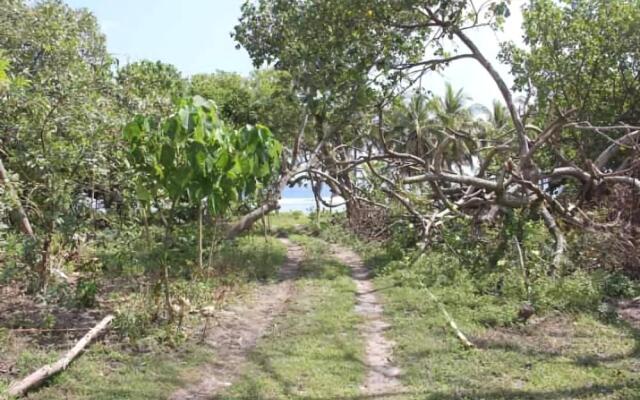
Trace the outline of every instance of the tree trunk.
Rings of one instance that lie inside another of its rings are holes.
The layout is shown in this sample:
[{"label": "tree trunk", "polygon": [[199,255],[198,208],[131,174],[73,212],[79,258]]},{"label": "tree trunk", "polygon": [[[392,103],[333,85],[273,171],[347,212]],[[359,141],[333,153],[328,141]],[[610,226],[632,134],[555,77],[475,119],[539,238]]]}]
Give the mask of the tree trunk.
[{"label": "tree trunk", "polygon": [[281,195],[290,179],[296,174],[290,170],[289,171],[282,173],[277,185],[276,190],[263,204],[243,216],[230,227],[229,227],[225,236],[225,240],[231,240],[238,236],[239,234],[253,226],[253,224],[269,213],[279,208],[278,200],[280,199]]},{"label": "tree trunk", "polygon": [[108,315],[85,335],[79,342],[60,359],[53,364],[49,364],[37,370],[20,381],[13,383],[9,388],[8,395],[20,397],[25,395],[29,390],[41,384],[47,379],[57,373],[67,368],[68,366],[95,337],[105,330],[114,318],[114,315]]},{"label": "tree trunk", "polygon": [[144,228],[145,237],[146,241],[147,251],[151,251],[152,247],[152,243],[151,236],[149,228],[149,223],[147,213],[147,204],[145,203],[142,209]]},{"label": "tree trunk", "polygon": [[540,209],[543,219],[546,225],[549,230],[553,235],[555,239],[555,249],[551,273],[554,275],[556,270],[561,268],[564,263],[564,255],[567,245],[566,240],[562,232],[558,226],[555,219],[547,207],[543,205]]},{"label": "tree trunk", "polygon": [[45,238],[43,244],[42,243],[41,258],[39,263],[36,267],[36,272],[38,276],[37,289],[45,291],[48,285],[49,279],[49,269],[51,254],[51,250],[52,234],[50,231]]},{"label": "tree trunk", "polygon": [[202,200],[200,200],[198,210],[198,273],[202,273],[204,269],[203,264],[203,209]]},{"label": "tree trunk", "polygon": [[269,200],[257,208],[246,214],[242,217],[229,228],[225,237],[227,240],[231,240],[238,236],[242,232],[252,227],[254,223],[261,219],[265,215],[270,212],[279,208],[277,200]]},{"label": "tree trunk", "polygon": [[14,212],[18,215],[19,221],[19,228],[22,233],[27,235],[32,238],[36,238],[32,228],[29,220],[20,202],[19,198],[17,194],[11,185],[8,174],[5,168],[1,159],[0,160],[0,183],[6,187],[10,197],[12,198],[15,203],[13,206],[14,208]]}]

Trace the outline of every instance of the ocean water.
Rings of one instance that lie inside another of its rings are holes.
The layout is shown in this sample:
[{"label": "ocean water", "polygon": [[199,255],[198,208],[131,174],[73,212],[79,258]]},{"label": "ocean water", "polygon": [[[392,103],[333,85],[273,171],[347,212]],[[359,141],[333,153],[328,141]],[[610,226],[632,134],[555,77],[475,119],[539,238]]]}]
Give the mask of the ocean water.
[{"label": "ocean water", "polygon": [[[297,186],[293,187],[287,187],[284,191],[279,203],[281,208],[279,210],[283,212],[296,211],[301,211],[306,213],[315,211],[316,205],[312,190],[307,186]],[[339,196],[332,197],[328,187],[323,187],[321,194],[323,198],[326,201],[332,204],[340,204],[345,201]],[[344,210],[344,206],[333,208],[334,211],[340,211]]]}]

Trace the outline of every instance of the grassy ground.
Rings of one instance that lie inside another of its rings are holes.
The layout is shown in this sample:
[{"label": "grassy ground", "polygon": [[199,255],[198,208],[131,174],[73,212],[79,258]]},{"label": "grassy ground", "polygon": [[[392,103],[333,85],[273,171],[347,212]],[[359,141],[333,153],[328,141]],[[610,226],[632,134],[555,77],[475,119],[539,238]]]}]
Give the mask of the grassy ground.
[{"label": "grassy ground", "polygon": [[276,232],[280,230],[289,230],[295,226],[304,225],[309,222],[309,215],[305,213],[298,211],[294,211],[292,212],[280,212],[274,213],[268,217],[268,223],[272,231]]},{"label": "grassy ground", "polygon": [[[617,318],[604,319],[596,313],[551,313],[534,317],[525,324],[515,321],[518,303],[495,295],[480,295],[464,282],[430,288],[478,348],[466,351],[453,334],[438,308],[423,288],[401,270],[392,271],[384,268],[393,257],[381,245],[359,242],[344,232],[329,228],[319,234],[342,244],[353,243],[370,265],[380,272],[375,281],[390,327],[386,335],[395,342],[394,361],[403,371],[402,380],[406,390],[391,399],[466,400],[547,400],[580,399],[625,400],[640,399],[640,333]],[[332,259],[326,242],[295,234],[292,239],[304,246],[307,255],[286,315],[281,316],[250,356],[248,365],[240,378],[221,398],[230,399],[357,399],[365,372],[362,362],[363,344],[357,330],[359,320],[354,311],[354,288],[349,269]],[[66,371],[30,397],[37,399],[157,399],[188,383],[198,365],[215,359],[216,355],[188,340],[172,348],[153,337],[148,337],[135,347],[110,342],[94,345]],[[217,257],[218,273],[244,282],[247,287],[273,278],[284,257],[284,247],[256,235],[220,250]],[[9,331],[0,329],[0,368],[8,359],[23,374],[57,357],[58,352],[43,345],[23,347]],[[272,229],[288,230],[308,220],[303,215],[283,214],[271,218]],[[12,359],[7,357],[7,349],[15,349]],[[0,392],[7,381],[0,380]]]},{"label": "grassy ground", "polygon": [[252,353],[249,365],[239,380],[222,398],[229,399],[249,399],[350,398],[357,395],[364,376],[364,368],[362,361],[363,344],[357,331],[358,318],[354,312],[355,288],[350,276],[350,270],[329,257],[327,243],[304,236],[295,236],[291,238],[305,247],[306,258],[301,270],[301,275],[296,284],[298,294],[289,306],[288,313],[277,322],[274,328]]},{"label": "grassy ground", "polygon": [[[94,344],[63,373],[49,381],[46,386],[30,394],[29,398],[42,399],[157,399],[164,398],[174,390],[188,384],[198,366],[215,358],[209,349],[196,343],[199,338],[199,326],[201,322],[197,316],[192,316],[186,321],[183,330],[178,335],[175,326],[152,325],[141,331],[141,326],[150,324],[146,317],[153,312],[153,302],[144,299],[141,293],[130,293],[128,287],[125,294],[114,290],[107,296],[118,303],[114,328],[104,341]],[[238,239],[234,244],[226,244],[215,254],[215,271],[204,281],[192,281],[178,276],[174,278],[172,290],[175,296],[187,296],[194,307],[205,306],[211,301],[218,284],[234,285],[227,301],[232,303],[241,294],[257,288],[261,282],[273,280],[286,256],[286,247],[276,239],[256,236],[247,236]],[[43,332],[36,335],[15,332],[11,329],[0,327],[0,366],[12,370],[12,374],[0,374],[0,397],[10,382],[58,358],[77,338],[65,338],[63,333],[58,334]],[[139,267],[131,267],[112,265],[113,269],[127,276],[130,281],[134,281]],[[92,311],[102,315],[108,311],[97,308]],[[42,323],[34,320],[35,325]]]},{"label": "grassy ground", "polygon": [[215,355],[205,348],[188,342],[178,351],[168,351],[168,349],[157,349],[149,353],[133,353],[128,349],[115,345],[96,344],[75,362],[70,369],[52,379],[47,386],[29,395],[29,399],[86,399],[99,400],[134,399],[162,399],[176,389],[189,383],[189,376],[196,376],[192,372],[200,365],[211,360]]},{"label": "grassy ground", "polygon": [[384,305],[386,318],[391,326],[386,335],[397,344],[394,350],[395,363],[403,370],[402,380],[407,392],[392,398],[408,399],[451,400],[455,399],[516,400],[606,399],[627,400],[640,399],[640,332],[621,320],[594,312],[559,313],[551,312],[531,319],[525,324],[515,321],[520,302],[498,296],[478,294],[467,282],[458,282],[448,286],[430,288],[463,330],[479,348],[466,351],[448,325],[441,312],[411,271],[400,270],[390,271],[386,268],[393,259],[381,244],[367,243],[330,224],[320,232],[320,237],[342,243],[351,243],[378,273],[375,283]]},{"label": "grassy ground", "polygon": [[395,356],[404,373],[403,381],[410,393],[406,398],[425,399],[532,399],[640,399],[640,343],[636,332],[623,324],[606,324],[589,315],[570,315],[552,314],[529,324],[498,328],[486,327],[486,314],[506,311],[482,298],[463,301],[450,289],[434,291],[461,327],[480,348],[465,351],[446,323],[441,313],[423,290],[400,286],[389,278],[378,278],[377,284],[385,301],[385,313],[392,327],[387,334],[396,342]]}]

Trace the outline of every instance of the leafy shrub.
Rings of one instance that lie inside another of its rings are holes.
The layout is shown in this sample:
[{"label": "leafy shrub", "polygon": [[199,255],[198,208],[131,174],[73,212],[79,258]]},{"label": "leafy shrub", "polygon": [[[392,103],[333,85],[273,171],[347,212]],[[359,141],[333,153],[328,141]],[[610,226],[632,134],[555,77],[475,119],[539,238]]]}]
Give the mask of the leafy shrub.
[{"label": "leafy shrub", "polygon": [[80,280],[76,287],[75,298],[75,302],[78,306],[90,308],[96,306],[96,296],[98,291],[98,287],[96,281],[92,279],[88,279],[86,280]]},{"label": "leafy shrub", "polygon": [[146,335],[151,327],[155,315],[157,311],[144,294],[138,294],[132,299],[124,304],[121,308],[116,311],[116,315],[113,322],[113,327],[121,336],[126,337],[134,342]]},{"label": "leafy shrub", "polygon": [[639,285],[627,276],[618,272],[606,273],[602,280],[602,291],[605,296],[617,298],[628,298],[637,296],[640,291]]},{"label": "leafy shrub", "polygon": [[601,288],[596,280],[588,273],[581,270],[577,270],[570,275],[556,279],[548,278],[544,280],[539,280],[533,287],[535,304],[544,309],[553,309],[576,312],[581,311],[595,311],[602,300],[603,296]]}]

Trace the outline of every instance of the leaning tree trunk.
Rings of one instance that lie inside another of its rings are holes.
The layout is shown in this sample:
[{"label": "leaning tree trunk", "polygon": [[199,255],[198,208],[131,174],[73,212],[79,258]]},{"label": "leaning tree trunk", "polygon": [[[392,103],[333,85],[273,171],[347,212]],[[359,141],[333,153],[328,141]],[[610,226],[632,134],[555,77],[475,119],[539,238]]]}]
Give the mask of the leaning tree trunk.
[{"label": "leaning tree trunk", "polygon": [[228,228],[225,238],[230,241],[246,230],[251,228],[255,223],[269,213],[279,208],[278,200],[281,198],[281,195],[290,179],[295,175],[295,172],[289,170],[282,173],[280,178],[276,186],[275,191],[263,204],[243,216]]}]

